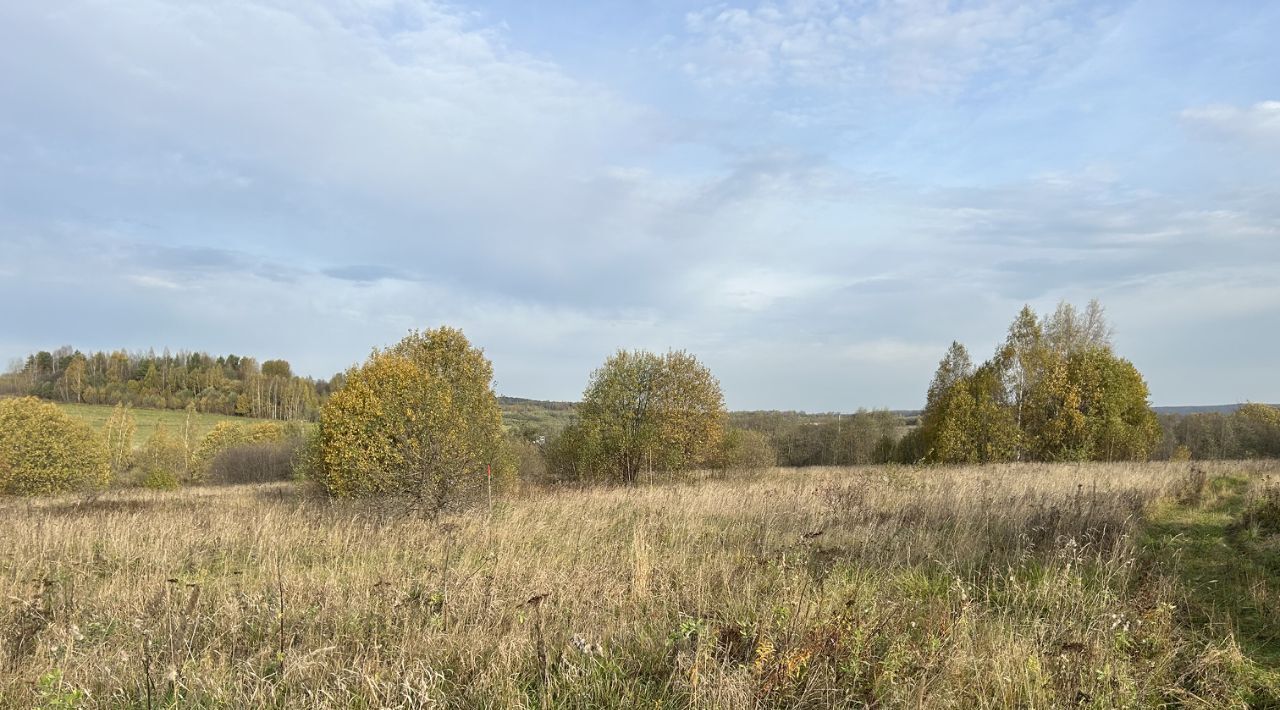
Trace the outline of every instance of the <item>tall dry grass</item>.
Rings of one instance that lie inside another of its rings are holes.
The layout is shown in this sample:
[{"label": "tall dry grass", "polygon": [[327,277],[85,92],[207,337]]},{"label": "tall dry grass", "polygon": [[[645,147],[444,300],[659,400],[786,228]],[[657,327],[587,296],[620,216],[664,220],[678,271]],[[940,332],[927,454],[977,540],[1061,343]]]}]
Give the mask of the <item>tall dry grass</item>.
[{"label": "tall dry grass", "polygon": [[[400,516],[371,504],[326,501],[293,484],[109,494],[93,500],[0,500],[0,594],[9,601],[0,623],[0,695],[6,708],[78,703],[86,707],[967,707],[1151,707],[1166,703],[1208,707],[1238,705],[1243,660],[1229,639],[1206,637],[1180,623],[1172,583],[1144,565],[1134,542],[1146,506],[1183,486],[1186,463],[931,469],[888,468],[777,470],[754,475],[625,489],[541,490],[436,521]],[[1212,464],[1210,477],[1244,465]]]}]

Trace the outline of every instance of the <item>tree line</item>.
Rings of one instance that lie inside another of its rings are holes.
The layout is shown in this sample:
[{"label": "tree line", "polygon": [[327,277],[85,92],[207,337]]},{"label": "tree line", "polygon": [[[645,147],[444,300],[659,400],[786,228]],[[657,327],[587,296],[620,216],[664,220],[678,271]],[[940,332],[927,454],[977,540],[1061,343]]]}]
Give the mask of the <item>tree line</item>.
[{"label": "tree line", "polygon": [[1161,415],[1162,436],[1155,456],[1162,459],[1179,460],[1245,459],[1250,458],[1280,458],[1280,407],[1249,402],[1230,413],[1210,412]]},{"label": "tree line", "polygon": [[[1248,404],[1229,416],[1184,416],[1163,431],[1150,405],[1147,385],[1134,365],[1113,352],[1110,327],[1096,301],[1082,311],[1066,303],[1043,317],[1025,306],[990,359],[976,366],[963,345],[952,343],[926,391],[926,406],[914,428],[892,412],[864,412],[817,421],[787,413],[727,413],[718,379],[691,353],[618,350],[591,374],[569,426],[536,446],[505,430],[490,361],[455,328],[415,331],[334,379],[335,389],[316,409],[318,423],[307,432],[274,424],[216,430],[198,444],[188,434],[149,442],[139,458],[131,458],[129,416],[121,405],[103,438],[89,435],[56,408],[31,397],[0,401],[0,491],[27,493],[63,490],[81,476],[94,485],[136,468],[155,486],[206,480],[214,461],[222,461],[229,475],[251,463],[272,475],[298,473],[336,497],[392,496],[433,514],[456,502],[507,489],[520,480],[623,484],[700,469],[765,468],[783,461],[797,465],[883,463],[975,464],[1014,461],[1144,460],[1163,455],[1178,459],[1212,455],[1280,456],[1280,409]],[[258,402],[269,416],[291,411],[257,398],[264,379],[295,380],[285,362],[197,356],[118,358],[101,372],[95,356],[35,356],[16,374],[42,386],[67,382],[78,361],[84,368],[62,396],[120,392],[198,391],[181,384],[202,371],[236,383],[236,402]],[[175,466],[154,461],[180,461],[181,474],[168,479],[159,472]]]},{"label": "tree line", "polygon": [[201,412],[285,420],[311,420],[317,416],[320,404],[337,382],[296,376],[287,360],[266,360],[260,363],[252,357],[229,355],[215,357],[203,352],[128,352],[123,350],[84,353],[67,346],[51,352],[41,350],[15,363],[0,379],[0,395],[32,396],[65,403],[117,404],[156,409],[185,409],[191,405]]},{"label": "tree line", "polygon": [[776,453],[777,465],[790,467],[863,465],[896,462],[898,457],[897,444],[916,422],[916,417],[886,410],[860,410],[851,414],[812,414],[796,412],[770,411],[733,412],[729,416],[732,427],[762,433]]}]

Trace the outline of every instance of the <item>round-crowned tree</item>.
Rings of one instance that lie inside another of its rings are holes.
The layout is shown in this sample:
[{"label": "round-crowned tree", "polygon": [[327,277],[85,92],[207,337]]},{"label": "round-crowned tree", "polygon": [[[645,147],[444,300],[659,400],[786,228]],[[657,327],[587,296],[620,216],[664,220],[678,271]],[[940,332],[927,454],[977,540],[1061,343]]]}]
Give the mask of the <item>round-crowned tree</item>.
[{"label": "round-crowned tree", "polygon": [[0,399],[0,494],[41,495],[105,486],[110,478],[110,459],[104,442],[86,425],[70,417],[57,406],[31,397],[12,399]]},{"label": "round-crowned tree", "polygon": [[617,480],[633,484],[643,470],[680,471],[703,465],[714,465],[724,435],[726,411],[719,383],[705,366],[686,351],[673,351],[661,356],[647,351],[620,351],[606,360],[603,366],[594,372],[584,394],[577,422],[564,432],[553,448],[568,448],[559,458],[571,463],[578,477]]},{"label": "round-crowned tree", "polygon": [[392,348],[374,351],[364,364],[347,372],[343,386],[332,395],[321,411],[311,466],[315,478],[335,497],[398,496],[412,499],[417,507],[434,512],[484,489],[488,469],[500,487],[510,481],[513,465],[505,452],[501,412],[492,387],[492,366],[480,350],[471,346],[460,330],[446,327],[422,332],[414,331]]}]

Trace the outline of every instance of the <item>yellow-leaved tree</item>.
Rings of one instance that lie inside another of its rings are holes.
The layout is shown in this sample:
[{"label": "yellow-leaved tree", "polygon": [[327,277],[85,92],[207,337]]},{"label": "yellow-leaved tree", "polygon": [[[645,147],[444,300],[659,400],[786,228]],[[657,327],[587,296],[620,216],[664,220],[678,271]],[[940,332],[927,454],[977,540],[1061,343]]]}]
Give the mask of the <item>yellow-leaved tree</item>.
[{"label": "yellow-leaved tree", "polygon": [[434,330],[414,331],[392,348],[374,351],[364,364],[347,372],[343,386],[333,394],[322,408],[311,461],[312,474],[329,494],[337,497],[392,496],[407,498],[419,509],[432,513],[479,493],[485,488],[487,472],[491,469],[494,483],[500,490],[511,482],[515,466],[505,451],[501,412],[492,385],[492,366],[479,349],[472,347],[460,330],[444,327]]},{"label": "yellow-leaved tree", "polygon": [[953,342],[930,386],[918,436],[928,462],[950,464],[988,463],[1015,460],[1055,461],[1116,460],[1146,460],[1160,440],[1160,424],[1150,406],[1147,384],[1132,363],[1113,354],[1110,342],[1111,330],[1096,300],[1081,312],[1064,301],[1052,315],[1039,319],[1030,307],[1024,307],[1010,326],[1007,339],[993,358],[975,370],[964,347]]},{"label": "yellow-leaved tree", "polygon": [[0,494],[36,495],[102,487],[108,483],[111,472],[109,456],[104,442],[86,425],[73,419],[57,406],[32,397],[0,400]]}]

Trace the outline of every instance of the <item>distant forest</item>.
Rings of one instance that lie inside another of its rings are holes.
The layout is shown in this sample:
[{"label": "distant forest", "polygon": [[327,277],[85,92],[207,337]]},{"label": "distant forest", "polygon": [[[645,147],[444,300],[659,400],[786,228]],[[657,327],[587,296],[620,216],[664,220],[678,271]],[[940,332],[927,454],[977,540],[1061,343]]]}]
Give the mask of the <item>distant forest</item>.
[{"label": "distant forest", "polygon": [[29,395],[60,402],[94,404],[124,404],[140,408],[183,409],[192,404],[200,412],[288,420],[316,418],[320,404],[341,378],[340,374],[327,381],[294,375],[286,360],[266,360],[259,363],[255,358],[235,355],[214,356],[201,352],[128,352],[124,351],[84,353],[64,346],[52,352],[41,351],[15,363],[8,372],[0,376],[0,395]]}]

